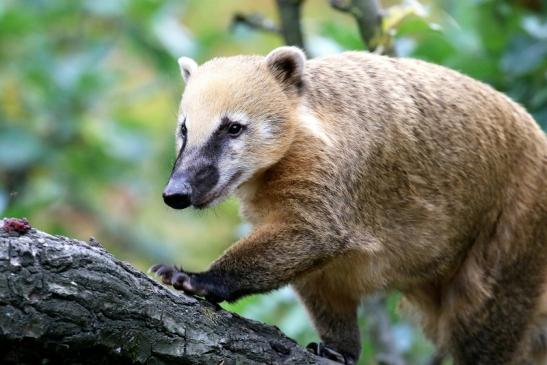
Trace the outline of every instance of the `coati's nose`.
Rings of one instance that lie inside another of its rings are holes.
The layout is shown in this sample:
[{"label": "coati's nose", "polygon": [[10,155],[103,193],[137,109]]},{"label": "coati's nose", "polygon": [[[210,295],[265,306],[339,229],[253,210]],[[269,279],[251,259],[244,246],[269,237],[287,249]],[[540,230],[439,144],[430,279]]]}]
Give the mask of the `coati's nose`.
[{"label": "coati's nose", "polygon": [[170,179],[170,180],[163,192],[163,199],[166,204],[172,208],[177,209],[183,209],[187,207],[191,204],[191,188],[189,184],[185,181]]}]

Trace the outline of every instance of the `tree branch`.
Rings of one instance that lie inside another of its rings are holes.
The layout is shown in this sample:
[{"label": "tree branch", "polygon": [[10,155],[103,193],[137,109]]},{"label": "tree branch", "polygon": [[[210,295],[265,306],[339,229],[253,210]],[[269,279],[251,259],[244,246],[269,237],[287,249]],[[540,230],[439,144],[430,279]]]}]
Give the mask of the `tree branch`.
[{"label": "tree branch", "polygon": [[15,222],[0,229],[0,349],[0,364],[36,363],[73,364],[126,364],[135,363],[160,364],[333,364],[330,361],[314,356],[283,335],[277,328],[244,319],[205,301],[172,291],[156,282],[130,265],[113,257],[94,241],[89,243],[47,234],[27,227],[24,223]]},{"label": "tree branch", "polygon": [[270,33],[281,35],[281,31],[279,29],[272,20],[269,19],[258,13],[246,14],[241,13],[237,13],[233,15],[232,24],[232,28],[237,25],[242,24],[254,29],[265,32]]},{"label": "tree branch", "polygon": [[380,30],[382,15],[380,6],[377,0],[330,0],[330,4],[334,9],[351,14],[355,18],[361,38],[362,38],[369,51],[374,51],[378,45],[374,44],[373,40]]},{"label": "tree branch", "polygon": [[303,34],[301,26],[301,7],[305,0],[276,0],[280,17],[281,24],[280,29],[286,44],[289,45],[293,45],[305,50],[305,46]]}]

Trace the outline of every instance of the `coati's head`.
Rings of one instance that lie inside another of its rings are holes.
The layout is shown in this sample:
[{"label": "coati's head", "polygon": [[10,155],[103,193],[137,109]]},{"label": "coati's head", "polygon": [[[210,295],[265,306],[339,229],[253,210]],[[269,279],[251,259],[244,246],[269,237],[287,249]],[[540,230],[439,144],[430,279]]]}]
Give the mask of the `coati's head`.
[{"label": "coati's head", "polygon": [[293,140],[295,125],[295,113],[303,86],[302,78],[306,58],[302,51],[294,47],[281,47],[274,50],[266,57],[254,56],[240,56],[214,59],[198,67],[195,61],[184,57],[178,60],[186,87],[181,101],[176,132],[177,157],[168,183],[163,194],[164,202],[174,209],[182,209],[191,205],[200,208],[210,206],[221,201],[254,175],[276,163],[285,154]]}]

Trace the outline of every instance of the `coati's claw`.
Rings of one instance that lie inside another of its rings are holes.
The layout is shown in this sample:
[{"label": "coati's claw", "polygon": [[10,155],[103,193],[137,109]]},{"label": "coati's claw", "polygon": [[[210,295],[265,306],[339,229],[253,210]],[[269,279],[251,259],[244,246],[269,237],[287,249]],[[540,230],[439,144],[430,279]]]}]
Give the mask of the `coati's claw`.
[{"label": "coati's claw", "polygon": [[165,284],[169,285],[172,284],[172,278],[175,273],[179,270],[173,265],[158,264],[153,266],[148,270],[160,277],[161,277],[161,281]]},{"label": "coati's claw", "polygon": [[355,361],[351,357],[338,352],[322,343],[318,343],[312,342],[307,345],[306,348],[309,351],[314,354],[342,364],[349,365],[354,365]]},{"label": "coati's claw", "polygon": [[198,274],[186,273],[183,269],[173,265],[158,264],[151,267],[149,271],[160,277],[162,282],[167,285],[172,285],[174,289],[180,290],[190,295],[199,295],[208,298],[207,292],[203,288],[199,288],[192,284],[192,278]]},{"label": "coati's claw", "polygon": [[225,300],[230,300],[230,294],[229,287],[226,286],[226,277],[223,282],[219,282],[214,279],[218,276],[209,272],[195,273],[188,272],[174,265],[158,264],[151,267],[149,271],[160,277],[162,282],[167,285],[172,285],[174,289],[183,291],[189,295],[196,295],[204,298],[213,303],[218,303]]},{"label": "coati's claw", "polygon": [[187,273],[180,271],[176,271],[172,276],[170,284],[176,289],[178,290],[182,290],[188,293],[196,294],[198,294],[193,292],[193,289],[190,283],[190,277]]}]

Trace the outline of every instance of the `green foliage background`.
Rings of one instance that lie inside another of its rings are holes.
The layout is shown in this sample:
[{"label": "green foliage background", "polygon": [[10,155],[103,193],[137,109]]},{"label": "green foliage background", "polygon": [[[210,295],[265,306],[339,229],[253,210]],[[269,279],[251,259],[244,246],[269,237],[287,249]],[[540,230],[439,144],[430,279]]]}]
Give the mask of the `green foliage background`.
[{"label": "green foliage background", "polygon": [[[174,158],[173,132],[178,102],[183,86],[175,59],[181,55],[191,56],[201,62],[213,57],[247,53],[264,54],[283,43],[277,35],[258,32],[241,26],[229,27],[234,12],[258,12],[276,19],[274,0],[215,1],[211,0],[2,0],[0,4],[0,216],[27,216],[34,226],[47,231],[85,239],[93,235],[116,255],[144,270],[153,263],[169,261],[179,263],[191,270],[202,270],[227,247],[250,228],[239,219],[237,201],[231,200],[207,212],[169,210],[161,201],[161,192]],[[523,104],[543,127],[547,127],[547,5],[541,1],[446,0],[417,2],[384,1],[383,6],[388,10],[395,50],[401,56],[417,57],[454,68],[488,83]],[[307,0],[303,20],[308,49],[313,56],[363,47],[352,18],[331,9],[326,1]],[[304,344],[316,338],[305,313],[288,288],[271,294],[247,298],[228,308],[248,317],[276,324],[290,336]],[[398,295],[391,295],[387,301],[397,343],[410,364],[423,364],[433,350],[416,328],[397,314]],[[373,345],[366,339],[362,364],[374,357]],[[367,332],[366,314],[362,316],[363,333]]]}]

